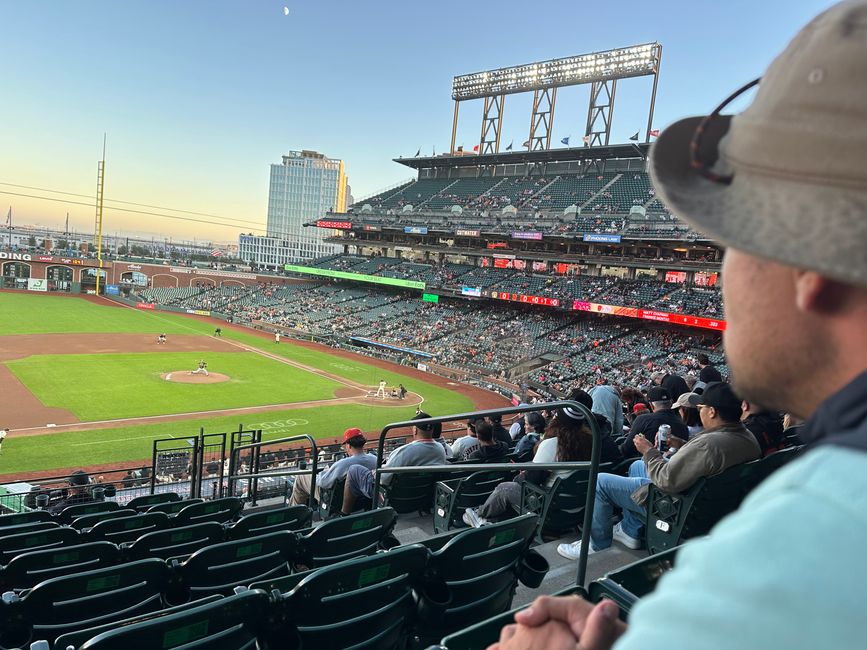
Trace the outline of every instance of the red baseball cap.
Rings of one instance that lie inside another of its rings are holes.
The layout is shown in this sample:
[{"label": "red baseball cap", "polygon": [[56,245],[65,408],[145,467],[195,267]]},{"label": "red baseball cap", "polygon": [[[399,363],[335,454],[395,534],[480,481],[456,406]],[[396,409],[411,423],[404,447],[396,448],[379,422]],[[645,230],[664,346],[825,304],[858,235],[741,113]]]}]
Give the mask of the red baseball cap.
[{"label": "red baseball cap", "polygon": [[646,405],[643,403],[638,402],[634,405],[633,409],[633,413],[636,414],[643,412],[648,410]]},{"label": "red baseball cap", "polygon": [[363,439],[363,432],[358,428],[350,428],[344,431],[343,438],[343,444],[345,444],[351,439],[360,435]]}]

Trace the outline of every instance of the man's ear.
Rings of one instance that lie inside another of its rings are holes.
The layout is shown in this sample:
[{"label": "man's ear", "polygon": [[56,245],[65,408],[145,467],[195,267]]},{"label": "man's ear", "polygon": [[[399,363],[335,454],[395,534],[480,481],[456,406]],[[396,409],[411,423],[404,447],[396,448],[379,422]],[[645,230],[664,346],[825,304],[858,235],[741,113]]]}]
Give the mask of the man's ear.
[{"label": "man's ear", "polygon": [[799,310],[806,313],[825,314],[833,313],[843,308],[850,296],[850,286],[826,277],[816,272],[794,269],[794,284],[796,305]]}]

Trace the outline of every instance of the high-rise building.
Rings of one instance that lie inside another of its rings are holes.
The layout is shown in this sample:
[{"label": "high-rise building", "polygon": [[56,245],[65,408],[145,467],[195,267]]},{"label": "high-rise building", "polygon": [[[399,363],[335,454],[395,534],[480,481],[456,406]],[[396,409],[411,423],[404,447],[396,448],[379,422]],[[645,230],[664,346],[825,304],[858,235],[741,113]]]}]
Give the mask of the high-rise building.
[{"label": "high-rise building", "polygon": [[304,150],[290,152],[282,157],[282,163],[271,165],[266,237],[244,236],[240,238],[241,258],[262,267],[278,267],[287,263],[295,263],[338,252],[341,248],[323,241],[332,231],[303,227],[304,223],[324,217],[327,212],[344,212],[346,208],[347,190],[347,178],[343,161],[329,158],[318,152]]}]

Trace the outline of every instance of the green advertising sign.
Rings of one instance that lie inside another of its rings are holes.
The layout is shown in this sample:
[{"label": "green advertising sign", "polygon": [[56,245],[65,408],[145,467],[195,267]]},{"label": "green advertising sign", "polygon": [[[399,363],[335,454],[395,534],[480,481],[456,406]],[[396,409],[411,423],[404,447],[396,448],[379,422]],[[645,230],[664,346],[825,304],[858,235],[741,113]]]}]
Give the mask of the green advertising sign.
[{"label": "green advertising sign", "polygon": [[433,294],[423,293],[422,300],[426,302],[437,303],[439,302],[439,295]]},{"label": "green advertising sign", "polygon": [[284,269],[288,272],[343,279],[378,284],[423,290],[426,288],[424,282],[354,273],[327,269],[299,266],[287,264]]}]

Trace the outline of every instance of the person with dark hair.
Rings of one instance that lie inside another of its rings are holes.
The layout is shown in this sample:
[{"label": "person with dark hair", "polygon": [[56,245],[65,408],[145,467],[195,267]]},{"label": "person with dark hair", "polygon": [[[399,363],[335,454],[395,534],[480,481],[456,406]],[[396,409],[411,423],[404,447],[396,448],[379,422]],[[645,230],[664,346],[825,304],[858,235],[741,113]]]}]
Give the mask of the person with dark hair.
[{"label": "person with dark hair", "polygon": [[694,395],[698,395],[700,393],[684,393],[678,397],[677,401],[673,405],[680,417],[686,425],[689,433],[690,438],[699,433],[703,429],[697,408],[693,406],[689,403],[689,399]]},{"label": "person with dark hair", "polygon": [[477,462],[500,462],[504,461],[510,450],[509,445],[495,438],[493,426],[489,423],[485,422],[480,422],[476,427],[476,433],[479,445],[477,448],[466,456],[466,460]]},{"label": "person with dark hair", "polygon": [[[366,439],[360,429],[353,427],[344,431],[342,445],[347,455],[334,463],[317,476],[315,498],[319,501],[319,489],[324,488],[330,488],[337,482],[345,477],[351,467],[358,465],[370,470],[375,469],[377,460],[376,456],[365,451]],[[310,474],[301,474],[296,476],[290,498],[290,505],[308,505],[312,479]]]},{"label": "person with dark hair", "polygon": [[[539,443],[533,459],[533,463],[546,463],[590,460],[592,448],[592,436],[582,413],[570,409],[557,409],[553,418],[548,425],[544,439]],[[545,470],[528,470],[515,481],[507,481],[498,485],[482,506],[475,508],[467,508],[462,518],[467,525],[474,527],[486,526],[492,518],[502,518],[510,512],[517,512],[520,506],[522,488],[521,484],[525,479],[549,488],[557,477],[568,474],[571,470],[552,472]]]},{"label": "person with dark hair", "polygon": [[514,452],[520,456],[529,452],[533,452],[536,446],[544,435],[547,424],[546,419],[538,411],[533,411],[525,414],[524,418],[526,430],[526,434],[520,438]]},{"label": "person with dark hair", "polygon": [[74,505],[95,501],[88,489],[90,483],[90,479],[87,473],[82,470],[77,470],[71,474],[67,480],[67,496],[49,509],[53,514],[57,514],[65,508]]},{"label": "person with dark hair", "polygon": [[671,435],[685,441],[689,439],[689,432],[686,425],[676,412],[672,410],[672,395],[665,389],[659,386],[655,386],[648,391],[648,397],[651,402],[652,412],[638,415],[635,419],[625,441],[620,444],[620,450],[623,457],[627,458],[639,455],[633,441],[636,435],[643,434],[646,438],[653,440],[660,426],[669,425]]},{"label": "person with dark hair", "polygon": [[706,354],[701,353],[696,357],[700,368],[699,380],[705,384],[722,381],[722,375]]},{"label": "person with dark hair", "polygon": [[744,400],[742,404],[742,413],[741,420],[744,426],[754,435],[762,450],[763,457],[790,446],[789,442],[784,434],[783,419],[779,413],[770,411],[755,403]]},{"label": "person with dark hair", "polygon": [[665,371],[657,371],[652,374],[651,378],[654,384],[666,390],[671,395],[679,395],[690,391],[684,379],[679,374],[671,374]]},{"label": "person with dark hair", "polygon": [[[634,444],[643,457],[630,465],[628,477],[600,472],[598,477],[589,552],[593,553],[609,548],[613,538],[631,549],[640,549],[643,524],[646,516],[645,505],[650,482],[665,493],[676,494],[688,489],[700,478],[717,475],[732,466],[759,458],[761,449],[752,434],[744,428],[740,421],[741,401],[733,392],[729,384],[717,382],[709,384],[703,395],[692,395],[688,402],[698,408],[704,431],[681,446],[670,460],[666,460],[656,444],[641,434],[636,435]],[[557,549],[560,555],[573,560],[579,557],[582,544],[579,540],[570,544],[560,544]],[[623,521],[612,527],[611,521],[615,506],[623,510]]]},{"label": "person with dark hair", "polygon": [[[413,429],[413,441],[399,447],[392,452],[384,464],[387,467],[442,465],[446,464],[446,456],[442,446],[433,439],[435,424],[417,424]],[[353,511],[356,501],[361,498],[368,500],[372,498],[374,483],[374,470],[358,465],[352,465],[346,475],[343,503],[340,514],[348,514]],[[393,474],[386,472],[382,474],[381,485],[388,486],[393,478]],[[419,420],[432,418],[428,413],[420,412],[412,419]]]},{"label": "person with dark hair", "polygon": [[[435,423],[431,425],[432,431],[432,439],[442,446],[447,459],[452,459],[453,457],[451,446],[448,443],[442,436],[442,423]],[[427,418],[430,416],[418,410],[414,419],[419,419],[423,416]]]},{"label": "person with dark hair", "polygon": [[488,420],[491,424],[493,431],[494,438],[509,447],[512,445],[512,440],[508,430],[502,426],[502,415],[493,415],[488,417]]},{"label": "person with dark hair", "polygon": [[468,453],[472,453],[478,446],[478,439],[476,433],[476,427],[480,422],[484,422],[484,418],[478,418],[474,416],[467,420],[466,429],[466,434],[453,442],[451,447],[453,459],[463,459]]},{"label": "person with dark hair", "polygon": [[589,393],[580,389],[573,389],[566,399],[580,403],[592,412],[600,435],[600,463],[617,463],[623,460],[623,456],[613,438],[612,424],[604,414],[592,411],[594,400]]}]

